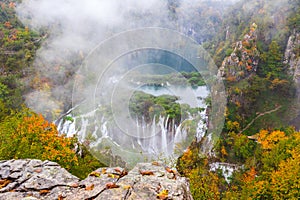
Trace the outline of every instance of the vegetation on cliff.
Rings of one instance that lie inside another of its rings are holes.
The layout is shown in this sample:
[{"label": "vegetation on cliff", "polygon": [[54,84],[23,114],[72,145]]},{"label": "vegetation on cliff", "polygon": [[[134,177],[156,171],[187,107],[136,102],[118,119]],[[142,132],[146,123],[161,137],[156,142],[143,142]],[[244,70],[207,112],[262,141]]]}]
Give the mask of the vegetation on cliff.
[{"label": "vegetation on cliff", "polygon": [[[0,60],[1,64],[0,71],[0,160],[28,158],[35,158],[45,160],[51,160],[57,162],[79,177],[83,178],[94,169],[104,166],[99,161],[92,156],[84,146],[79,144],[75,138],[67,138],[63,135],[59,134],[55,125],[44,119],[44,117],[33,112],[24,106],[24,100],[22,96],[29,90],[36,86],[30,82],[33,71],[32,67],[36,52],[43,38],[39,34],[24,27],[15,14],[15,5],[14,1],[2,1],[0,4]],[[74,148],[77,144],[77,149],[81,149],[81,156],[77,155]],[[40,80],[42,86],[46,85],[46,80]]]},{"label": "vegetation on cliff", "polygon": [[[225,117],[225,125],[220,138],[215,147],[215,156],[201,158],[198,154],[202,144],[193,144],[178,161],[178,170],[191,179],[191,190],[195,199],[295,199],[299,197],[299,166],[295,163],[299,163],[299,132],[289,125],[292,125],[294,107],[290,104],[296,99],[294,81],[288,67],[288,63],[284,62],[284,57],[288,36],[299,31],[299,1],[285,1],[290,4],[280,7],[279,1],[270,2],[256,1],[242,1],[235,6],[223,22],[223,27],[228,27],[226,37],[216,36],[215,41],[203,44],[213,55],[216,63],[220,66],[219,76],[225,81],[228,98],[228,102]],[[221,171],[213,174],[209,169],[209,163],[217,162],[230,163],[240,166],[239,170],[235,171],[229,184],[225,182]],[[295,46],[293,50],[297,52],[298,47]],[[213,45],[217,40],[218,46]],[[208,196],[211,194],[218,194],[215,196]]]}]

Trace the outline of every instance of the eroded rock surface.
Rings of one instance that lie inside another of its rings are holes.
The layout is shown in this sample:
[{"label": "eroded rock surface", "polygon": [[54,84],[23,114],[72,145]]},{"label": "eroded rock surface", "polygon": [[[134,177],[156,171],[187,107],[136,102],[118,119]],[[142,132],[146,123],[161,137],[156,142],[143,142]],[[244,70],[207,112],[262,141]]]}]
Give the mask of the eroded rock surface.
[{"label": "eroded rock surface", "polygon": [[48,161],[33,160],[29,159],[23,160],[18,160],[0,161],[0,199],[6,200],[13,199],[11,200],[56,199],[63,199],[70,200],[83,199],[87,200],[96,199],[110,200],[119,199],[173,199],[192,200],[187,179],[179,176],[176,171],[168,168],[159,163],[138,163],[132,170],[128,172],[124,169],[119,167],[113,168],[100,168],[90,174],[86,179],[82,180],[72,175],[62,168],[56,163]]},{"label": "eroded rock surface", "polygon": [[257,49],[256,43],[257,37],[256,28],[257,30],[257,26],[254,22],[250,27],[250,31],[246,34],[244,36],[243,40],[236,42],[234,49],[230,56],[226,57],[218,71],[218,76],[220,79],[224,79],[231,82],[235,82],[250,76],[252,73],[256,72],[258,64],[259,57],[259,53]]}]

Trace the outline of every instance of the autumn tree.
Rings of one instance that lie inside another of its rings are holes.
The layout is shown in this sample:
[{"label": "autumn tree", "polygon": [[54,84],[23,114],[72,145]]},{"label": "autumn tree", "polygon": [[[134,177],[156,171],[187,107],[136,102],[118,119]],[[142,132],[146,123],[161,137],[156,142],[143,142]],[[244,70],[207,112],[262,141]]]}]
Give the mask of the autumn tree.
[{"label": "autumn tree", "polygon": [[190,148],[188,148],[178,161],[177,166],[178,171],[185,177],[189,178],[190,182],[191,193],[192,193],[194,199],[204,199],[202,200],[211,199],[220,199],[220,188],[224,181],[224,178],[219,176],[218,174],[209,170],[209,162],[208,158],[202,157],[202,159],[199,155],[199,148],[192,144]]},{"label": "autumn tree", "polygon": [[257,135],[257,142],[260,144],[256,150],[261,155],[256,157],[256,161],[251,163],[253,165],[236,174],[233,180],[231,187],[224,195],[224,199],[232,199],[233,196],[237,199],[297,199],[300,195],[300,187],[299,183],[300,177],[300,137],[299,132],[293,131],[288,133],[280,130],[266,131],[268,130],[261,130]]},{"label": "autumn tree", "polygon": [[65,168],[70,169],[72,165],[77,165],[78,159],[74,150],[74,138],[67,138],[63,135],[59,135],[55,125],[45,120],[42,115],[38,115],[25,108],[19,112],[14,112],[9,116],[4,119],[0,125],[0,159],[12,159],[31,158],[45,160],[49,160],[57,162]]}]

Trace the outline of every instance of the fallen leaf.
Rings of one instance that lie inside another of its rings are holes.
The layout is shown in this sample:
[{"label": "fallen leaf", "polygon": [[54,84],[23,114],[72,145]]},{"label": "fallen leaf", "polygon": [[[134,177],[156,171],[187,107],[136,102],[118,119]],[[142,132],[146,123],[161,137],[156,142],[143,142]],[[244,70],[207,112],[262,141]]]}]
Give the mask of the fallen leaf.
[{"label": "fallen leaf", "polygon": [[94,184],[90,184],[92,185],[86,186],[85,190],[90,191],[94,189]]},{"label": "fallen leaf", "polygon": [[127,175],[129,173],[125,170],[123,170],[120,176],[121,177],[123,177]]},{"label": "fallen leaf", "polygon": [[125,185],[124,184],[123,189],[127,190],[131,188],[131,185]]},{"label": "fallen leaf", "polygon": [[157,195],[158,200],[159,199],[166,200],[168,197],[168,190],[163,190],[158,194]]},{"label": "fallen leaf", "polygon": [[171,173],[175,176],[172,178],[176,179],[176,176],[177,172],[176,171],[169,168],[170,167],[165,167],[165,168],[168,173]]},{"label": "fallen leaf", "polygon": [[151,163],[153,164],[151,165],[160,166],[159,162],[155,161]]},{"label": "fallen leaf", "polygon": [[43,172],[42,171],[42,169],[40,168],[36,169],[35,168],[34,172],[39,173]]},{"label": "fallen leaf", "polygon": [[76,188],[80,187],[79,186],[79,184],[77,183],[72,183],[68,185],[71,187]]},{"label": "fallen leaf", "polygon": [[106,168],[102,168],[102,174],[106,174],[107,169]]},{"label": "fallen leaf", "polygon": [[107,176],[111,178],[119,178],[119,175],[113,174],[108,174]]},{"label": "fallen leaf", "polygon": [[41,190],[38,192],[42,195],[47,194],[51,191],[49,190],[45,190],[47,189],[43,190]]},{"label": "fallen leaf", "polygon": [[3,188],[10,183],[11,183],[11,181],[6,179],[2,180],[0,180],[0,189]]},{"label": "fallen leaf", "polygon": [[119,188],[118,184],[117,186],[116,183],[110,182],[106,184],[106,189],[108,189]]},{"label": "fallen leaf", "polygon": [[115,171],[121,174],[122,172],[120,169],[116,168],[114,168]]},{"label": "fallen leaf", "polygon": [[100,172],[92,171],[94,172],[92,172],[88,175],[96,177],[100,177],[101,173],[100,175]]},{"label": "fallen leaf", "polygon": [[147,175],[153,175],[155,174],[151,171],[145,170],[147,171],[140,171],[142,170],[139,171],[142,176]]}]

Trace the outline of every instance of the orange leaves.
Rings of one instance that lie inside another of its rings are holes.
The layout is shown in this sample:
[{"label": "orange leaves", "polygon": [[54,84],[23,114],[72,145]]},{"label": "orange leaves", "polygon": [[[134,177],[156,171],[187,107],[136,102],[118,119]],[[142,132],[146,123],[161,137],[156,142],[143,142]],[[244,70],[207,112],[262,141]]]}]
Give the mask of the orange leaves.
[{"label": "orange leaves", "polygon": [[119,188],[118,184],[117,186],[116,183],[112,182],[109,182],[108,184],[107,182],[105,188],[108,189]]},{"label": "orange leaves", "polygon": [[239,61],[238,66],[243,66],[245,64],[241,61]]},{"label": "orange leaves", "polygon": [[232,75],[230,75],[225,79],[229,82],[235,82],[236,81],[236,77]]},{"label": "orange leaves", "polygon": [[139,170],[141,171],[139,171],[142,176],[147,175],[147,176],[152,175],[154,175],[154,172],[146,170],[144,171]]},{"label": "orange leaves", "polygon": [[287,139],[284,132],[277,130],[273,131],[270,133],[266,130],[261,130],[258,135],[258,140],[256,141],[261,144],[263,149],[272,149],[274,145],[278,143],[279,141]]},{"label": "orange leaves", "polygon": [[[6,143],[1,145],[7,145],[5,146],[0,146],[5,151],[1,153],[7,152],[8,159],[15,158],[35,158],[45,160],[45,159],[57,162],[63,166],[63,167],[68,168],[78,163],[77,157],[73,148],[73,138],[67,138],[64,136],[59,134],[54,124],[47,121],[42,115],[38,115],[27,110],[17,113],[11,116],[13,117],[8,118],[6,123],[3,123],[0,128],[0,129],[5,130],[5,139]],[[14,154],[10,153],[13,152]]]},{"label": "orange leaves", "polygon": [[11,181],[6,179],[2,180],[0,180],[0,189],[6,187],[6,184],[7,186],[10,182],[11,184]]},{"label": "orange leaves", "polygon": [[247,65],[246,68],[247,71],[251,71],[252,70],[252,66],[251,65]]},{"label": "orange leaves", "polygon": [[183,167],[183,170],[186,170],[189,166],[193,166],[194,161],[193,158],[193,153],[189,147],[184,153],[181,159],[184,164],[185,167]]},{"label": "orange leaves", "polygon": [[168,190],[162,190],[158,195],[157,193],[157,198],[160,199],[164,200],[167,199],[168,199]]},{"label": "orange leaves", "polygon": [[222,146],[221,149],[221,153],[222,157],[224,157],[228,155],[227,150],[226,152],[225,146]]},{"label": "orange leaves", "polygon": [[275,79],[271,81],[271,84],[270,89],[275,89],[275,88],[287,86],[289,82],[287,80],[275,78]]},{"label": "orange leaves", "polygon": [[94,189],[94,184],[93,184],[86,186],[85,190],[90,191]]},{"label": "orange leaves", "polygon": [[247,172],[244,174],[243,178],[243,182],[248,183],[252,183],[250,182],[254,181],[255,177],[257,173],[254,167],[250,167],[252,168]]},{"label": "orange leaves", "polygon": [[243,47],[249,48],[251,46],[249,42],[250,41],[244,40],[242,43]]},{"label": "orange leaves", "polygon": [[50,191],[51,190],[41,190],[38,192],[42,195],[48,194]]}]

